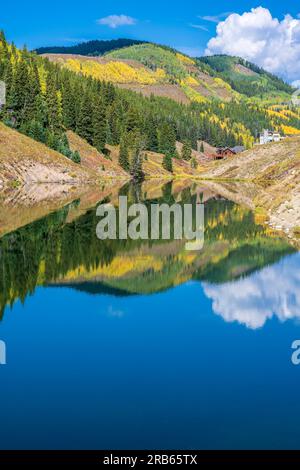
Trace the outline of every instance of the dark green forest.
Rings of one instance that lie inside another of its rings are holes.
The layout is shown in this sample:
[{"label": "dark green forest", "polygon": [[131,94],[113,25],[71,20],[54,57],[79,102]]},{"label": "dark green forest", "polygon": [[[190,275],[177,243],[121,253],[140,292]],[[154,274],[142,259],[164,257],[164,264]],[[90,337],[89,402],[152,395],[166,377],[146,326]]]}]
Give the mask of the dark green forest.
[{"label": "dark green forest", "polygon": [[94,56],[100,56],[108,52],[125,47],[129,47],[133,45],[144,43],[144,41],[122,38],[123,39],[109,40],[93,40],[81,43],[76,45],[70,46],[56,46],[42,47],[35,50],[37,54],[57,53],[70,54],[74,54]]}]

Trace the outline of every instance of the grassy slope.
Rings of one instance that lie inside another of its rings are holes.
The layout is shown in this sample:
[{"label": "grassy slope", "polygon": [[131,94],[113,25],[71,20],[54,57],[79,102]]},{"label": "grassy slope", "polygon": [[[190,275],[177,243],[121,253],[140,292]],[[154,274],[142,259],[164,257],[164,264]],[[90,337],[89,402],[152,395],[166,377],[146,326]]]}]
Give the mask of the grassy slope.
[{"label": "grassy slope", "polygon": [[106,157],[98,151],[86,141],[73,132],[68,130],[67,135],[68,139],[71,150],[76,150],[80,153],[81,159],[81,164],[85,167],[90,169],[98,173],[102,176],[106,178],[110,178],[121,177],[127,178],[128,176],[124,170],[119,166],[117,162],[114,162]]},{"label": "grassy slope", "polygon": [[[146,178],[165,178],[170,179],[174,177],[177,178],[182,178],[193,176],[198,178],[204,168],[202,161],[201,155],[197,152],[193,152],[194,157],[197,159],[199,165],[197,169],[192,169],[190,163],[185,161],[181,159],[173,159],[173,173],[166,171],[163,167],[163,154],[158,153],[149,151],[145,151],[143,159],[143,170],[145,174]],[[119,152],[118,148],[111,146],[106,146],[110,149],[112,161],[116,164],[118,164]],[[179,147],[182,147],[182,144],[179,144]]]},{"label": "grassy slope", "polygon": [[275,94],[279,92],[291,94],[291,90],[285,83],[251,63],[238,57],[232,57],[224,55],[218,55],[200,58],[189,63],[180,61],[176,55],[176,51],[166,47],[143,41],[139,41],[123,39],[108,41],[91,41],[73,46],[65,47],[49,47],[37,49],[37,54],[79,54],[82,56],[100,56],[104,54],[108,54],[112,57],[125,59],[132,58],[148,66],[152,66],[154,61],[155,66],[165,69],[176,78],[180,75],[185,76],[186,67],[195,64],[199,65],[200,69],[213,77],[218,76],[224,78],[225,81],[230,82],[235,90],[242,92],[244,85],[253,84],[255,88],[253,96],[259,95],[264,87],[268,86],[270,92]]},{"label": "grassy slope", "polygon": [[161,69],[165,72],[167,80],[171,83],[178,83],[188,98],[192,100],[198,101],[211,97],[228,100],[237,95],[231,88],[229,84],[224,82],[210,73],[212,70],[208,67],[187,56],[181,54],[173,50],[151,44],[142,44],[118,50],[108,53],[105,57],[117,59],[135,60],[152,70]]},{"label": "grassy slope", "polygon": [[72,70],[96,77],[100,79],[109,80],[123,87],[128,88],[148,96],[152,93],[162,96],[167,96],[180,102],[195,101],[204,101],[209,98],[217,98],[225,101],[235,98],[248,97],[252,101],[263,100],[265,104],[289,101],[292,88],[276,77],[248,62],[237,57],[221,56],[204,57],[199,59],[193,59],[169,48],[149,43],[144,43],[110,51],[101,57],[82,56],[68,53],[52,54],[46,54],[51,61],[58,62]]},{"label": "grassy slope", "polygon": [[[111,178],[116,176],[129,179],[131,177],[119,166],[119,150],[118,146],[106,145],[107,149],[110,153],[110,158],[105,157],[83,139],[69,130],[67,133],[71,149],[78,150],[81,156],[83,165],[98,172],[101,176]],[[197,169],[192,169],[190,163],[180,159],[173,159],[173,173],[166,171],[163,167],[163,155],[159,153],[148,151],[144,151],[143,162],[143,168],[146,178],[170,179],[174,177],[176,178],[195,177],[199,177],[207,164],[202,154],[193,150],[191,155],[197,160],[198,164]],[[180,154],[182,148],[182,144],[178,142],[177,147]],[[103,165],[106,170],[103,171]]]},{"label": "grassy slope", "polygon": [[55,182],[76,184],[81,183],[85,183],[96,179],[95,173],[89,169],[74,163],[59,153],[32,139],[0,123],[0,188],[5,186],[12,187],[28,183],[55,183]]},{"label": "grassy slope", "polygon": [[219,78],[209,74],[210,68],[203,64],[198,64],[195,60],[167,48],[151,44],[141,44],[113,51],[102,57],[91,57],[68,54],[45,54],[50,60],[56,62],[72,70],[104,80],[108,80],[124,88],[128,88],[148,96],[152,93],[159,96],[165,96],[180,102],[186,103],[192,100],[201,102],[211,97],[217,98],[227,101],[238,95],[231,88],[229,84]]}]

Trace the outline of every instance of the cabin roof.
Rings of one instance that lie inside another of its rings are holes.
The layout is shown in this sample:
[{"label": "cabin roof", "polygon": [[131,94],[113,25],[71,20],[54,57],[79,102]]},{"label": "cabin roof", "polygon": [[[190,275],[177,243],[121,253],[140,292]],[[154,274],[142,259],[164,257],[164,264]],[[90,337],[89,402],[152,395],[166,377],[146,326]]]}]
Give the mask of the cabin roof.
[{"label": "cabin roof", "polygon": [[245,149],[245,147],[243,146],[234,146],[236,147],[232,147],[231,150],[236,153],[240,153],[244,151]]}]

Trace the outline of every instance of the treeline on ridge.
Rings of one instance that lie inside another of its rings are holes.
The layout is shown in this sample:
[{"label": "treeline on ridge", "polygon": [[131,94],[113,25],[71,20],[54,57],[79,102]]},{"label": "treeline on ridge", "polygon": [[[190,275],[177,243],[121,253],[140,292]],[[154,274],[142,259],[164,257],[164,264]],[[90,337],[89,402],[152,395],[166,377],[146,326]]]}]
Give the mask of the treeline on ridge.
[{"label": "treeline on ridge", "polygon": [[70,46],[57,46],[41,47],[36,49],[35,52],[38,54],[56,53],[69,54],[74,54],[94,56],[100,56],[110,51],[121,48],[139,44],[144,43],[144,41],[136,40],[132,39],[120,38],[122,39],[106,40],[93,40],[85,42],[80,43],[76,45]]}]

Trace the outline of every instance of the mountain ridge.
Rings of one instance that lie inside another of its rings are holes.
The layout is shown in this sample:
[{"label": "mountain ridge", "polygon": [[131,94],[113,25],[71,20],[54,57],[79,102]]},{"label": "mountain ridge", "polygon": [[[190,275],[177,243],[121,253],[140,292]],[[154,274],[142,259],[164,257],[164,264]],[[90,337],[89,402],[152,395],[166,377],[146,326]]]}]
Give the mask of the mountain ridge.
[{"label": "mountain ridge", "polygon": [[[190,64],[200,68],[200,72],[205,73],[215,79],[224,80],[227,86],[227,90],[231,89],[236,92],[249,97],[260,96],[267,93],[275,94],[279,92],[286,94],[291,94],[294,88],[280,78],[261,68],[255,64],[240,57],[225,55],[218,55],[198,57],[191,57],[171,47],[142,40],[134,40],[123,38],[115,40],[96,40],[80,43],[74,46],[62,46],[44,47],[36,49],[37,54],[74,54],[83,56],[94,57],[111,58],[127,60],[136,60],[146,66],[153,66],[147,52],[144,56],[134,57],[133,53],[137,54],[140,49],[144,49],[150,46],[154,50],[162,49],[165,53],[165,58],[171,54],[179,56],[186,59],[186,66],[190,61]],[[183,68],[180,72],[184,75]],[[153,53],[151,59],[155,59]],[[176,68],[179,69],[178,63]]]},{"label": "mountain ridge", "polygon": [[[171,48],[150,43],[142,43],[109,51],[100,56],[85,56],[78,54],[58,54],[48,53],[43,56],[69,70],[87,76],[106,81],[110,81],[120,88],[125,88],[149,97],[152,95],[170,98],[180,103],[186,104],[192,102],[205,103],[215,99],[222,102],[239,101],[245,101],[263,107],[282,105],[289,106],[294,89],[277,77],[240,58],[228,56],[212,56],[208,58],[192,58]],[[285,124],[290,127],[300,128],[291,122]],[[273,127],[277,129],[282,123],[276,122]],[[287,117],[277,116],[281,121]]]},{"label": "mountain ridge", "polygon": [[34,49],[33,51],[40,55],[48,53],[65,53],[96,56],[101,55],[108,51],[125,47],[136,44],[140,44],[144,42],[139,40],[123,38],[118,39],[104,40],[92,40],[84,42],[79,43],[75,45],[69,46],[46,46]]}]

